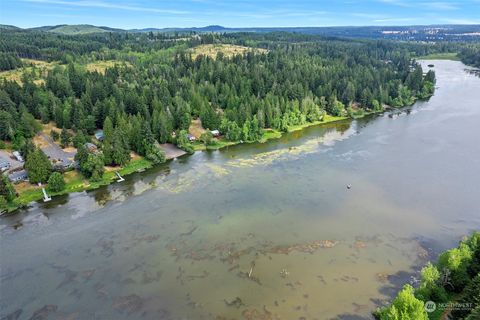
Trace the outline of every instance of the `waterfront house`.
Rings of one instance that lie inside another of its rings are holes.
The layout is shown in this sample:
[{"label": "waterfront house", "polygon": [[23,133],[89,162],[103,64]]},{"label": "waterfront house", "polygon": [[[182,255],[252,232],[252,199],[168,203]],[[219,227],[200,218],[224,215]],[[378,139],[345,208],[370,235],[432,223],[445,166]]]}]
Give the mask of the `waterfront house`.
[{"label": "waterfront house", "polygon": [[11,182],[16,183],[22,181],[24,181],[28,179],[28,176],[27,171],[23,170],[19,170],[21,171],[18,171],[11,173],[8,177]]},{"label": "waterfront house", "polygon": [[213,136],[214,137],[219,137],[220,135],[220,131],[218,130],[212,130],[211,133]]}]

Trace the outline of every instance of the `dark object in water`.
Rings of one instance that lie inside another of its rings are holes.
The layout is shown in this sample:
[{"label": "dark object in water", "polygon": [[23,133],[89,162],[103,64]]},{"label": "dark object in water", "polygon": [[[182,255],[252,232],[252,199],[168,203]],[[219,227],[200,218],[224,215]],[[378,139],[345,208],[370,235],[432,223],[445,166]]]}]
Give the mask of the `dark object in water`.
[{"label": "dark object in water", "polygon": [[240,307],[245,305],[241,299],[242,298],[236,297],[234,300],[228,301],[225,298],[224,300],[225,304],[230,307],[233,307],[240,308]]},{"label": "dark object in water", "polygon": [[347,189],[351,189],[352,187],[351,183],[350,185],[349,183],[347,186]]},{"label": "dark object in water", "polygon": [[179,236],[188,236],[192,234],[198,227],[199,226],[196,226],[194,227],[187,232],[179,234],[181,235]]},{"label": "dark object in water", "polygon": [[428,67],[433,68],[434,66],[434,64],[428,64]]}]

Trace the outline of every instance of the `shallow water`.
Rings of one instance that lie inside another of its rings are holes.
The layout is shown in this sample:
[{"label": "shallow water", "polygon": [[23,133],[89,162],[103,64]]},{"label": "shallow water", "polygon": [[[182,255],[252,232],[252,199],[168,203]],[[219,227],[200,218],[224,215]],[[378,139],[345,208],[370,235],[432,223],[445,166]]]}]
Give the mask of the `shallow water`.
[{"label": "shallow water", "polygon": [[47,204],[38,203],[16,215],[0,219],[1,278],[0,299],[1,316],[14,315],[13,319],[29,319],[34,315],[54,319],[368,319],[372,310],[395,293],[403,283],[418,277],[418,269],[441,250],[455,245],[463,235],[480,228],[479,206],[480,156],[480,78],[464,71],[465,65],[451,61],[434,61],[438,88],[434,97],[411,107],[352,122],[348,121],[324,127],[312,127],[264,144],[243,145],[216,152],[202,152],[173,161],[161,167],[131,176],[124,182],[91,192],[74,194],[58,198]]}]

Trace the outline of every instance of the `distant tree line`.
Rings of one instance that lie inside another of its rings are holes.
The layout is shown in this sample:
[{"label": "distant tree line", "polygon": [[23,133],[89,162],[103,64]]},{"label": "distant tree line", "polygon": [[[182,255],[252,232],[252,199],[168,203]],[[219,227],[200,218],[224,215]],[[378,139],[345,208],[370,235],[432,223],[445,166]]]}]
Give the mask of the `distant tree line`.
[{"label": "distant tree line", "polygon": [[480,46],[479,44],[473,45],[474,44],[467,46],[462,49],[459,54],[459,56],[463,62],[467,64],[475,67],[480,68]]}]

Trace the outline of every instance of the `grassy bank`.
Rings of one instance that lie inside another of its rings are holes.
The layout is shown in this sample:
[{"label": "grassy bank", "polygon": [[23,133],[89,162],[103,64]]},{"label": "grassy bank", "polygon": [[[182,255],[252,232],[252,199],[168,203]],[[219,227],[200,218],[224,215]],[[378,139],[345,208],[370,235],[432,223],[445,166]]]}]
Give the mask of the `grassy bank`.
[{"label": "grassy bank", "polygon": [[[221,149],[225,147],[236,145],[249,142],[240,141],[230,141],[219,139],[213,145],[205,146],[202,142],[198,141],[193,144],[195,151],[212,150],[216,150]],[[325,115],[323,121],[308,122],[302,125],[290,126],[287,131],[289,132],[299,131],[308,127],[326,124],[349,119],[351,118],[347,117],[338,117],[329,115]],[[263,129],[263,134],[262,138],[258,141],[253,141],[256,142],[264,143],[270,140],[280,138],[284,133],[275,129]]]},{"label": "grassy bank", "polygon": [[[105,172],[101,180],[93,182],[85,179],[82,174],[77,171],[71,171],[64,174],[66,184],[64,190],[57,192],[53,192],[47,191],[50,196],[57,196],[75,192],[79,192],[96,189],[102,186],[108,185],[117,179],[115,172],[118,171],[123,177],[133,173],[151,168],[153,164],[149,161],[143,158],[139,158],[129,162],[127,165],[116,170],[109,171]],[[11,212],[21,207],[23,207],[34,201],[38,201],[43,199],[43,195],[41,187],[33,186],[20,191],[19,192],[19,196],[8,205],[7,212]]]},{"label": "grassy bank", "polygon": [[349,117],[342,117],[332,116],[327,114],[323,117],[322,121],[308,122],[304,124],[293,126],[288,127],[288,132],[293,132],[305,129],[305,128],[313,126],[326,124],[340,121],[350,119]]},{"label": "grassy bank", "polygon": [[458,53],[433,53],[435,54],[424,55],[426,56],[422,56],[415,58],[418,60],[451,60],[460,61],[460,59],[457,54]]}]

